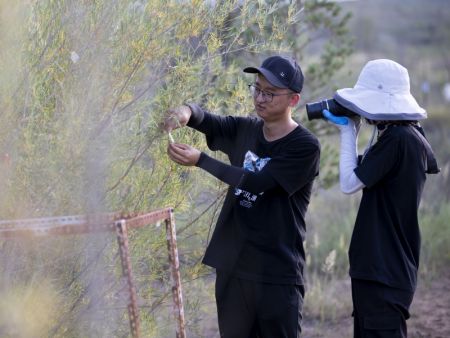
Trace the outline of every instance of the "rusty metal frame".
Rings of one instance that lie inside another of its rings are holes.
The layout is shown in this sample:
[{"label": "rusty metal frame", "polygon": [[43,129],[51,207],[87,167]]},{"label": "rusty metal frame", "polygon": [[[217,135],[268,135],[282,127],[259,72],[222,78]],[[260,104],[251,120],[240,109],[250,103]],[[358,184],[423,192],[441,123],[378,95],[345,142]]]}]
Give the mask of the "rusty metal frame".
[{"label": "rusty metal frame", "polygon": [[186,338],[183,302],[176,235],[175,220],[172,208],[166,208],[147,213],[114,213],[57,217],[24,219],[0,221],[0,239],[9,238],[16,238],[66,235],[116,231],[123,274],[127,281],[129,296],[128,312],[132,337],[140,338],[140,324],[136,290],[134,286],[128,239],[128,229],[140,228],[150,224],[165,222],[171,281],[172,281],[173,313],[177,322],[176,333],[176,338]]}]

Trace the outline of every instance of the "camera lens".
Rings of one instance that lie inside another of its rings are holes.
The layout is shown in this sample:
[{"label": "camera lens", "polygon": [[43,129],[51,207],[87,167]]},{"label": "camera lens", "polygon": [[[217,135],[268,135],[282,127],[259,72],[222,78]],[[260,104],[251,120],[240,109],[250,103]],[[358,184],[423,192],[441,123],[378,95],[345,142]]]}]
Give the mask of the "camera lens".
[{"label": "camera lens", "polygon": [[337,116],[347,116],[349,117],[358,115],[352,111],[347,109],[341,105],[333,99],[327,99],[322,101],[313,103],[306,104],[306,109],[308,120],[312,120],[317,119],[324,118],[322,112],[325,108],[332,113]]},{"label": "camera lens", "polygon": [[306,104],[306,109],[308,120],[320,119],[323,118],[322,110],[326,109],[330,111],[331,111],[330,102],[335,100],[331,99],[327,99],[329,100],[318,101],[320,102],[310,103]]}]

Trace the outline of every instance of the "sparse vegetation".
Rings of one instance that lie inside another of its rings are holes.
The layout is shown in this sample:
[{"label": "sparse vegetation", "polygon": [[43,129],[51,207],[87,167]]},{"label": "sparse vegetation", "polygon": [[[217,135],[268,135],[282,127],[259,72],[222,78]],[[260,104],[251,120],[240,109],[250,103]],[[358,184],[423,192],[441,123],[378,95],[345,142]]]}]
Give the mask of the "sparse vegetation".
[{"label": "sparse vegetation", "polygon": [[[118,210],[131,212],[148,211],[167,206],[175,207],[179,232],[180,258],[185,289],[187,328],[194,336],[202,336],[204,324],[215,310],[204,310],[204,303],[211,305],[211,272],[199,263],[222,200],[224,186],[197,171],[182,168],[170,162],[166,155],[167,136],[159,130],[162,115],[168,108],[190,100],[199,102],[219,113],[248,114],[252,110],[241,65],[248,62],[257,63],[269,53],[287,53],[303,59],[304,47],[317,40],[313,34],[327,30],[327,37],[320,40],[329,47],[314,60],[304,62],[305,68],[317,66],[311,79],[322,76],[326,68],[335,72],[349,50],[345,40],[345,27],[348,17],[340,12],[338,5],[321,2],[241,1],[52,1],[12,2],[3,0],[0,4],[0,22],[1,36],[0,69],[0,219],[13,219],[93,213]],[[51,299],[13,297],[3,304],[0,313],[8,313],[8,308],[18,309],[17,317],[26,316],[25,306],[47,306],[38,329],[32,322],[17,334],[26,338],[31,330],[42,336],[69,337],[92,336],[125,336],[129,330],[116,244],[112,234],[29,240],[0,241],[0,293],[5,294],[12,290],[33,290],[40,280],[48,280],[53,293],[40,292]],[[141,311],[143,335],[155,337],[171,336],[173,331],[164,233],[154,227],[130,233],[131,251]],[[205,148],[203,137],[185,128],[173,133],[175,140]],[[6,317],[1,317],[0,336],[15,335]]]},{"label": "sparse vegetation", "polygon": [[[306,75],[302,104],[331,96],[336,87],[352,86],[361,64],[373,57],[391,57],[409,67],[414,91],[420,90],[420,80],[429,79],[432,90],[428,99],[429,120],[424,125],[443,169],[441,174],[428,180],[421,209],[423,243],[421,277],[425,280],[438,276],[448,265],[450,258],[449,208],[450,118],[440,96],[440,86],[450,78],[435,69],[446,69],[448,62],[448,29],[439,30],[438,40],[419,39],[420,48],[413,48],[419,40],[409,37],[400,52],[384,34],[382,43],[375,44],[376,19],[364,21],[364,26],[357,26],[363,15],[355,9],[359,2],[340,5],[326,1],[100,1],[0,1],[0,45],[5,46],[0,52],[0,219],[40,217],[112,211],[148,211],[167,206],[175,207],[188,334],[192,337],[217,337],[213,272],[200,263],[219,210],[226,187],[198,170],[184,169],[170,162],[165,154],[167,137],[157,128],[166,109],[188,100],[196,101],[221,114],[249,114],[252,109],[246,86],[248,81],[241,72],[243,64],[257,64],[269,53],[293,54],[299,61]],[[107,337],[127,336],[129,329],[116,241],[112,234],[31,240],[0,240],[0,336]],[[323,146],[321,172],[309,210],[307,224],[307,292],[304,315],[305,336],[324,337],[322,329],[351,315],[351,302],[349,290],[347,251],[360,196],[343,196],[335,186],[337,175],[337,149],[333,129],[322,122],[306,122],[303,106],[299,108],[295,117],[319,135]],[[131,251],[139,300],[143,335],[150,337],[173,337],[174,333],[164,231],[154,226],[130,232]],[[184,128],[173,133],[174,139],[206,149],[202,135]],[[335,332],[337,336],[348,337],[349,325]],[[426,23],[406,16],[409,25]],[[436,23],[428,16],[422,16],[433,29]],[[350,56],[352,38],[358,51]],[[432,13],[438,0],[432,0],[429,8]],[[448,21],[448,13],[443,10],[438,13]],[[417,70],[415,60],[425,60]],[[416,27],[410,35],[424,32]],[[372,7],[389,8],[391,0],[384,5]],[[356,12],[352,22],[348,11]],[[440,53],[430,53],[438,46]]]}]

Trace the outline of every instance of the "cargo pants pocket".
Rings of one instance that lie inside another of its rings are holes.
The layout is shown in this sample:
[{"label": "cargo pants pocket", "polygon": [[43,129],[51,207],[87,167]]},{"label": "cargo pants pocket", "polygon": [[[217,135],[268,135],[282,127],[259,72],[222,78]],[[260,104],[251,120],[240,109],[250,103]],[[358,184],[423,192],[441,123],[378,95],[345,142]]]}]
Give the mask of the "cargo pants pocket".
[{"label": "cargo pants pocket", "polygon": [[364,338],[401,338],[401,325],[402,321],[400,315],[378,315],[376,316],[366,316],[363,323],[364,329]]}]

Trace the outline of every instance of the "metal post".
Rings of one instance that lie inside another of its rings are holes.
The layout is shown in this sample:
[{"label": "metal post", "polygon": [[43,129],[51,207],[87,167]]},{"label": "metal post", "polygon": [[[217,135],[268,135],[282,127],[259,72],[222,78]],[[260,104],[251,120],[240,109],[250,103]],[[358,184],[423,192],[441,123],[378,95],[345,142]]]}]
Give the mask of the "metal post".
[{"label": "metal post", "polygon": [[134,285],[129,252],[128,236],[127,232],[128,228],[139,228],[149,224],[164,220],[166,227],[166,235],[171,273],[173,303],[174,315],[177,323],[176,338],[186,338],[184,313],[176,236],[173,208],[165,208],[144,214],[128,213],[117,213],[97,214],[85,216],[81,215],[13,220],[0,220],[0,239],[19,238],[29,238],[45,236],[57,236],[116,231],[123,274],[127,281],[129,296],[128,312],[132,337],[140,338],[140,324],[136,289]]},{"label": "metal post", "polygon": [[128,316],[129,314],[130,327],[131,333],[133,338],[140,338],[140,328],[139,313],[137,305],[137,299],[136,290],[133,281],[133,277],[131,267],[131,262],[129,254],[128,238],[126,222],[125,220],[116,221],[117,236],[119,247],[122,268],[123,272],[123,276],[126,277],[129,293]]},{"label": "metal post", "polygon": [[172,290],[174,315],[178,325],[177,324],[176,337],[179,338],[186,338],[185,328],[184,309],[183,304],[181,284],[181,280],[179,268],[178,250],[177,248],[175,223],[173,214],[173,210],[171,209],[169,218],[165,220],[166,229],[166,233],[167,243],[169,255],[169,261],[171,269]]}]

